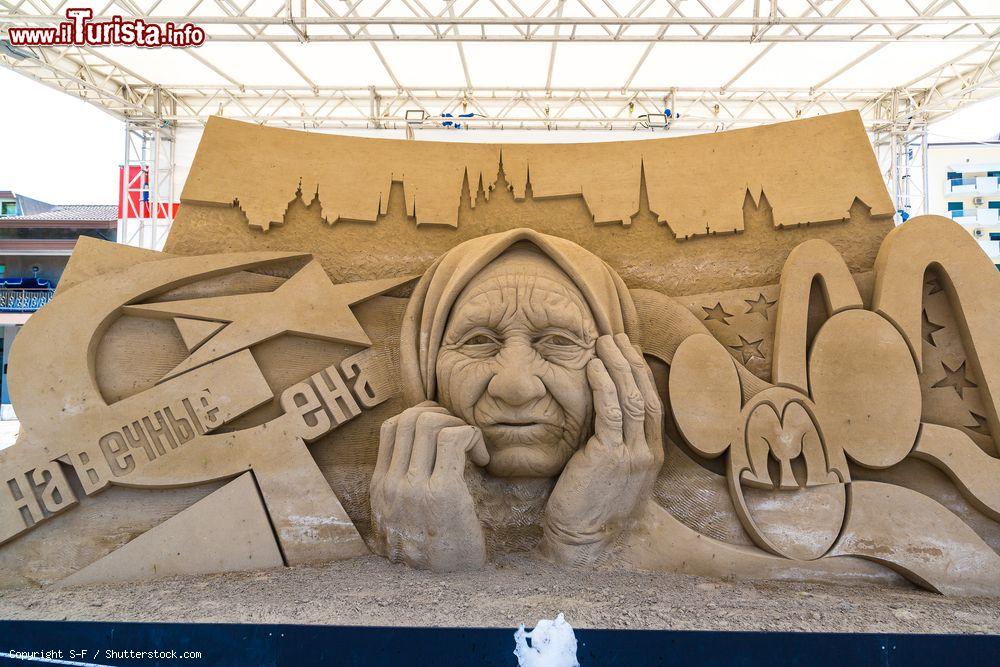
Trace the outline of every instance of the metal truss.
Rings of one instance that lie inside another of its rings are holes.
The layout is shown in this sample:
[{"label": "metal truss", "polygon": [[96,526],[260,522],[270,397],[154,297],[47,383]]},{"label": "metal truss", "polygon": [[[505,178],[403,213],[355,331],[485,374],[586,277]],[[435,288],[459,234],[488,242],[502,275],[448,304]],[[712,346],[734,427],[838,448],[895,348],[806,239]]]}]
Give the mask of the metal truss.
[{"label": "metal truss", "polygon": [[122,168],[122,185],[117,239],[119,243],[155,250],[162,250],[173,218],[176,197],[174,177],[175,173],[175,132],[173,127],[132,121],[127,121],[125,136],[125,159]]},{"label": "metal truss", "polygon": [[[893,16],[879,15],[879,0],[191,0],[188,4],[161,0],[100,0],[107,4],[81,3],[95,8],[95,20],[117,14],[156,23],[194,23],[206,29],[210,43],[262,43],[295,74],[285,85],[262,86],[241,80],[194,48],[182,52],[219,77],[220,85],[162,85],[153,75],[126,67],[102,49],[82,46],[27,48],[0,45],[0,65],[84,100],[129,123],[129,134],[141,127],[146,144],[173,145],[168,136],[175,127],[203,124],[212,115],[291,128],[352,128],[425,130],[488,129],[688,131],[717,131],[852,109],[859,111],[868,128],[898,209],[914,214],[926,209],[925,127],[970,103],[1000,94],[1000,5],[982,0],[901,0]],[[698,44],[713,42],[761,44],[761,49],[721,86],[644,88],[633,85],[654,47],[666,42]],[[869,43],[867,48],[836,72],[803,88],[753,88],[739,83],[770,51],[784,43]],[[393,85],[346,89],[317,85],[288,52],[285,43],[367,42]],[[965,51],[895,88],[835,89],[836,80],[880,51],[902,42],[965,44]],[[557,48],[571,42],[646,43],[621,85],[613,88],[561,88],[553,74]],[[546,85],[536,88],[479,86],[463,50],[469,42],[549,43]],[[381,46],[383,42],[452,43],[467,85],[406,84]],[[69,0],[0,0],[0,41],[12,25],[52,25],[62,20]],[[668,122],[650,123],[648,117],[668,110]],[[421,122],[408,122],[407,112],[419,112]]]},{"label": "metal truss", "polygon": [[160,118],[168,122],[184,124],[218,114],[232,119],[298,128],[364,128],[399,129],[414,124],[406,119],[406,111],[421,110],[425,118],[418,126],[427,129],[459,127],[473,129],[559,129],[650,130],[644,116],[671,110],[671,124],[676,129],[711,131],[762,124],[806,116],[872,107],[882,90],[733,89],[721,92],[717,89],[673,88],[669,89],[521,88],[369,88],[363,89],[283,87],[249,88],[199,86],[170,88],[174,113],[161,112]]},{"label": "metal truss", "polygon": [[[354,0],[306,0],[275,2],[247,0],[242,8],[235,0],[196,1],[188,11],[177,15],[159,9],[163,1],[116,0],[94,15],[96,20],[124,12],[157,23],[193,21],[203,26],[237,26],[241,32],[213,32],[212,41],[229,42],[429,41],[436,42],[532,41],[539,42],[752,42],[770,43],[803,41],[828,42],[979,41],[997,33],[1000,17],[992,13],[973,14],[959,0],[937,0],[921,9],[912,1],[906,14],[880,16],[870,2],[860,1],[867,13],[853,16],[839,14],[848,2],[771,0],[763,8],[760,0],[736,0],[729,3],[675,0],[631,0],[627,2],[604,0],[446,0],[425,4],[419,0],[404,0],[400,3]],[[44,24],[63,19],[58,10],[67,3],[51,4],[45,0],[8,0],[22,24]],[[805,13],[787,9],[805,5]],[[958,11],[938,13],[948,6]],[[402,4],[407,14],[396,14]]]},{"label": "metal truss", "polygon": [[[102,49],[83,46],[0,49],[0,64],[62,91],[78,96],[120,118],[177,125],[201,124],[212,114],[281,126],[315,128],[405,128],[405,110],[422,110],[427,119],[421,128],[556,129],[645,130],[642,115],[672,110],[671,128],[708,132],[849,109],[859,109],[871,129],[884,124],[885,103],[893,94],[907,102],[901,120],[933,121],[968,103],[1000,92],[1000,6],[988,14],[974,14],[965,7],[971,0],[905,0],[909,15],[879,16],[869,0],[473,0],[435,0],[431,11],[426,0],[401,0],[409,16],[389,15],[401,5],[387,0],[195,0],[184,15],[168,15],[159,9],[164,0],[110,0],[94,18],[120,15],[155,22],[193,22],[207,29],[212,42],[254,41],[264,43],[298,75],[287,85],[267,87],[240,81],[192,48],[184,52],[227,82],[220,86],[172,85],[168,87],[111,59]],[[656,43],[669,41],[765,43],[764,48],[720,88],[637,88],[631,85]],[[738,81],[780,42],[873,42],[873,46],[835,73],[805,89],[740,88]],[[892,43],[923,40],[969,42],[968,50],[895,91],[834,89],[827,84]],[[317,86],[282,48],[283,42],[368,41],[394,86],[351,89]],[[463,41],[552,42],[546,87],[534,88],[477,88],[463,51]],[[572,89],[553,86],[553,66],[559,42],[649,42],[622,86],[612,89]],[[421,42],[453,41],[468,84],[463,87],[433,85],[409,86],[400,82],[378,41]],[[9,25],[51,25],[61,20],[68,0],[0,0],[0,40]],[[844,16],[843,10],[861,5],[866,16]],[[473,115],[454,122],[445,115]]]},{"label": "metal truss", "polygon": [[929,207],[929,183],[927,129],[925,124],[914,124],[906,127],[886,126],[873,133],[871,137],[876,156],[891,197],[895,205],[897,221],[901,222],[910,217],[930,212]]}]

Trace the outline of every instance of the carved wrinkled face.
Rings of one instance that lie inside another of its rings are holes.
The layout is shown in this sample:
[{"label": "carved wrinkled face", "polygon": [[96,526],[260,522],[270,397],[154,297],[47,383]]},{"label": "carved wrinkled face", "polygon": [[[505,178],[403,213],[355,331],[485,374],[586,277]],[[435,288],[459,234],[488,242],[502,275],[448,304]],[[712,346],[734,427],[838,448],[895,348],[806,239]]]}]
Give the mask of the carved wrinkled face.
[{"label": "carved wrinkled face", "polygon": [[454,305],[447,324],[436,367],[440,403],[452,413],[482,430],[491,458],[487,471],[494,475],[508,477],[556,477],[585,439],[591,422],[592,396],[586,377],[586,363],[593,358],[598,331],[590,307],[569,277],[548,258],[527,248],[513,248],[494,260],[469,283]]}]

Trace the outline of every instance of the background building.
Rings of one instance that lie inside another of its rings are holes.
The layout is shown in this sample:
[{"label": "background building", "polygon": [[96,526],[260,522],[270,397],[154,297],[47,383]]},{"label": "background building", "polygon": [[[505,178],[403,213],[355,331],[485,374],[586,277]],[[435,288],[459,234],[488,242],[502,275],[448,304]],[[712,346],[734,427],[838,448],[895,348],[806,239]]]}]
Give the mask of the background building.
[{"label": "background building", "polygon": [[1000,141],[986,142],[963,142],[932,144],[929,148],[929,190],[930,212],[949,216],[972,233],[995,264],[1000,264]]},{"label": "background building", "polygon": [[31,314],[50,300],[79,236],[88,236],[115,241],[117,236],[118,207],[114,205],[54,205],[8,191],[0,191],[0,326],[3,334],[0,343],[3,364],[0,379],[0,419],[14,419],[7,387],[7,362],[11,345],[18,331]]}]

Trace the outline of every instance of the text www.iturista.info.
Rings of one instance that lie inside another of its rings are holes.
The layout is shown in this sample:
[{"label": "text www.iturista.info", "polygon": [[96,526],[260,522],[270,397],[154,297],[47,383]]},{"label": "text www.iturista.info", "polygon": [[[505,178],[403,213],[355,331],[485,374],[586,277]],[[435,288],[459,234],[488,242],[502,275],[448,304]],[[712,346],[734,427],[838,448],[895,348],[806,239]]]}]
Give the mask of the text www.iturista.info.
[{"label": "text www.iturista.info", "polygon": [[13,26],[8,29],[10,43],[15,46],[60,46],[77,45],[98,46],[119,45],[149,48],[169,47],[180,48],[199,46],[205,42],[206,36],[204,29],[191,23],[179,25],[172,22],[160,23],[150,23],[141,19],[131,19],[120,16],[114,16],[102,21],[93,21],[93,9],[72,8],[65,10],[67,19],[55,26]]}]

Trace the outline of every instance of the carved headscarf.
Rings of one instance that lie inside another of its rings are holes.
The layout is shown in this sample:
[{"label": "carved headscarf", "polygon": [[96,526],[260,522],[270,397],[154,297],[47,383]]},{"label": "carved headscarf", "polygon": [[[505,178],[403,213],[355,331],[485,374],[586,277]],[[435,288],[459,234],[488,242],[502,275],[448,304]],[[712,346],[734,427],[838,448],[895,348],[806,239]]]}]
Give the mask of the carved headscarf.
[{"label": "carved headscarf", "polygon": [[619,275],[599,257],[573,242],[526,228],[521,228],[471,239],[453,248],[437,259],[425,273],[416,286],[407,308],[401,330],[401,367],[404,385],[404,397],[408,403],[415,404],[436,397],[436,367],[438,354],[450,312],[459,295],[480,271],[516,243],[529,242],[559,267],[579,289],[590,308],[600,335],[624,333],[634,338],[638,333],[638,319],[632,297]]}]

